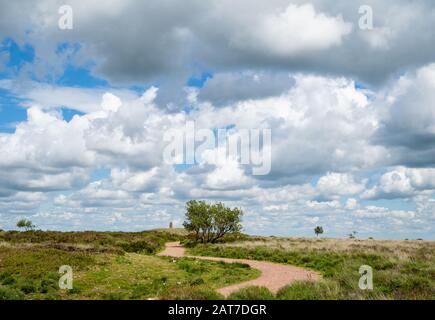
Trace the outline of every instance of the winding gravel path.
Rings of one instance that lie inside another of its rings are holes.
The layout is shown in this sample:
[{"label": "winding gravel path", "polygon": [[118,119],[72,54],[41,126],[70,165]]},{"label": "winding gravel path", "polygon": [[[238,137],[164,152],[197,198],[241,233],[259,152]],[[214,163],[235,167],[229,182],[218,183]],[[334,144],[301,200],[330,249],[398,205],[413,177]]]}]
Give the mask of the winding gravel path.
[{"label": "winding gravel path", "polygon": [[215,261],[222,261],[228,263],[242,263],[247,264],[251,267],[260,270],[261,274],[258,278],[218,289],[217,291],[221,294],[227,297],[233,292],[237,291],[242,288],[250,286],[260,286],[268,288],[271,292],[276,293],[281,288],[295,281],[316,281],[321,277],[318,273],[302,268],[289,265],[280,264],[262,261],[243,259],[237,259],[216,257],[198,256],[193,256],[185,255],[185,248],[182,247],[179,242],[168,242],[165,249],[157,255],[161,256],[184,257]]}]

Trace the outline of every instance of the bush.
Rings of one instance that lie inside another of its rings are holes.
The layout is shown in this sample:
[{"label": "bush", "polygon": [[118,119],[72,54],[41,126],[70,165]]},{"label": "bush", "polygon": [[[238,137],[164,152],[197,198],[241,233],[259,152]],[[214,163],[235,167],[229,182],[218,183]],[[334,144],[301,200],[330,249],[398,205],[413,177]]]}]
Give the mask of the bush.
[{"label": "bush", "polygon": [[23,300],[24,298],[24,294],[18,290],[16,289],[5,286],[0,285],[0,300]]},{"label": "bush", "polygon": [[14,285],[12,284],[16,283],[16,279],[13,277],[11,273],[7,272],[4,272],[0,274],[0,283],[3,285]]},{"label": "bush", "polygon": [[264,287],[252,286],[251,287],[243,288],[236,292],[233,292],[228,298],[228,299],[235,300],[274,300],[275,298],[272,292],[268,291],[270,290]]},{"label": "bush", "polygon": [[139,299],[150,294],[154,292],[153,285],[147,284],[139,284],[134,286],[132,293],[130,297],[132,299]]},{"label": "bush", "polygon": [[58,281],[53,280],[55,279],[46,278],[41,281],[41,284],[39,290],[40,293],[47,293],[54,290],[57,290],[58,286]]},{"label": "bush", "polygon": [[183,247],[188,248],[193,248],[198,245],[198,242],[194,239],[194,235],[192,234],[190,235],[188,235],[186,239],[185,239],[180,242]]},{"label": "bush", "polygon": [[147,296],[158,293],[165,289],[167,285],[168,279],[166,276],[162,276],[162,277],[154,279],[150,282],[138,284],[135,285],[129,297],[131,299],[141,299]]},{"label": "bush", "polygon": [[160,297],[161,299],[166,300],[220,300],[224,298],[224,297],[213,290],[208,288],[204,288],[186,287],[178,286],[180,287],[173,287],[165,291]]},{"label": "bush", "polygon": [[103,296],[103,300],[124,300],[126,298],[124,293],[114,292],[108,292],[110,293],[105,293]]},{"label": "bush", "polygon": [[201,285],[205,283],[204,279],[200,277],[195,277],[193,278],[188,281],[189,285],[194,286]]},{"label": "bush", "polygon": [[37,292],[37,285],[30,279],[22,278],[17,284],[17,286],[23,293],[28,294]]},{"label": "bush", "polygon": [[203,261],[195,260],[193,263],[191,260],[185,259],[179,259],[177,262],[178,267],[183,270],[190,274],[200,274],[206,271],[206,268],[202,262]]},{"label": "bush", "polygon": [[136,241],[132,241],[128,242],[129,241],[118,242],[117,245],[121,247],[124,251],[128,252],[141,253],[150,254],[155,253],[160,246],[159,243],[154,243],[150,241],[146,240],[134,240]]},{"label": "bush", "polygon": [[322,299],[321,291],[318,284],[311,282],[296,282],[279,290],[277,294],[277,299],[290,300],[317,300]]},{"label": "bush", "polygon": [[122,253],[122,251],[134,252],[151,254],[155,253],[164,247],[165,242],[181,240],[185,237],[180,234],[157,231],[129,232],[97,232],[93,231],[77,232],[38,231],[29,231],[25,232],[11,231],[6,232],[0,232],[0,241],[12,243],[28,243],[39,244],[40,247],[49,248],[53,248],[64,251],[89,251],[89,253],[100,252]]}]

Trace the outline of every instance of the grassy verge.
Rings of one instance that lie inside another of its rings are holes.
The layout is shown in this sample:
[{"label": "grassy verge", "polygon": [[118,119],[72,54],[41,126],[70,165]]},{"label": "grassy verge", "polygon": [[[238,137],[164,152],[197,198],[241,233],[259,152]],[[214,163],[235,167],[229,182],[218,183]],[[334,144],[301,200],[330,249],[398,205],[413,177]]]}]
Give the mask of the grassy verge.
[{"label": "grassy verge", "polygon": [[[190,254],[200,255],[263,260],[300,266],[319,271],[324,278],[318,283],[296,283],[281,290],[275,297],[279,299],[435,299],[435,246],[433,242],[390,242],[370,240],[365,241],[329,240],[284,239],[280,240],[274,239],[273,242],[267,240],[254,243],[247,242],[225,245],[200,245],[190,249]],[[370,265],[373,269],[374,290],[361,290],[358,286],[360,275],[358,271],[361,265]],[[260,293],[254,287],[250,293],[241,292],[239,296],[253,296],[256,291],[260,296],[265,296],[264,292]],[[334,246],[331,241],[342,241],[340,245]]]}]

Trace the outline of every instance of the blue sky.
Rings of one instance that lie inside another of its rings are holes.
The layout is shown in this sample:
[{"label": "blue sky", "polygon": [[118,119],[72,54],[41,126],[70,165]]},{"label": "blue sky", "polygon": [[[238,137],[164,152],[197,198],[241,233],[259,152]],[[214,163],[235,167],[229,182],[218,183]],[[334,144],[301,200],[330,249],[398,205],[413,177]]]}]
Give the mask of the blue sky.
[{"label": "blue sky", "polygon": [[[0,73],[0,77],[3,79],[9,79],[17,74],[22,66],[27,63],[31,63],[34,58],[34,49],[29,45],[20,48],[11,38],[5,38],[0,45],[0,53],[6,57],[4,65]],[[0,132],[13,132],[16,123],[26,119],[26,111],[21,106],[21,101],[7,90],[1,89],[0,92]]]},{"label": "blue sky", "polygon": [[[192,199],[219,201],[244,208],[244,231],[254,234],[297,236],[312,236],[315,225],[323,225],[327,236],[343,237],[355,229],[361,237],[390,238],[434,238],[435,200],[435,108],[435,58],[432,47],[435,40],[435,21],[428,13],[435,8],[430,0],[409,5],[405,0],[370,4],[378,15],[372,30],[366,32],[358,27],[358,6],[343,0],[331,7],[326,1],[272,1],[256,6],[247,1],[200,6],[194,1],[175,3],[165,12],[157,3],[148,7],[129,1],[110,0],[105,9],[77,0],[72,4],[74,25],[72,30],[59,30],[56,3],[43,0],[39,5],[2,3],[0,10],[0,222],[0,228],[12,229],[19,218],[28,217],[42,229],[77,230],[139,230],[167,226],[171,220],[178,226],[182,225],[185,201]],[[167,143],[163,137],[170,129],[183,130],[187,121],[193,121],[197,129],[231,128],[230,136],[242,129],[271,131],[271,171],[263,176],[252,175],[253,164],[243,164],[231,157],[221,164],[212,157],[221,151],[216,147],[208,149],[195,164],[168,164],[163,160]],[[15,19],[7,18],[12,11]]]}]

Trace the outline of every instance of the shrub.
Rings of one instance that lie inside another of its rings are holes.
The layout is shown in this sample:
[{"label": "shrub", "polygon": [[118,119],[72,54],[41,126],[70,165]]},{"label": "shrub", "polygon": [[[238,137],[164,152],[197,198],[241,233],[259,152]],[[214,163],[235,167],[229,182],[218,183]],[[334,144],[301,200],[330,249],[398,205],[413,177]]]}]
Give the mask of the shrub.
[{"label": "shrub", "polygon": [[190,274],[200,274],[206,271],[206,269],[202,261],[197,260],[194,262],[191,261],[186,259],[179,259],[177,262],[178,267],[183,270]]},{"label": "shrub", "polygon": [[12,275],[10,272],[4,272],[0,274],[0,283],[3,285],[11,285],[15,283],[16,281],[16,280]]},{"label": "shrub", "polygon": [[[29,243],[40,244],[41,247],[58,249],[64,251],[75,251],[104,252],[122,253],[122,251],[136,252],[152,254],[164,247],[164,243],[170,241],[183,240],[184,236],[180,234],[157,231],[129,232],[97,232],[93,231],[77,232],[38,231],[30,231],[24,232],[14,231],[0,232],[0,241],[12,243]],[[79,246],[84,243],[87,246]]]},{"label": "shrub", "polygon": [[188,281],[189,285],[194,286],[200,285],[205,283],[204,279],[200,277],[195,277],[193,278],[192,278]]},{"label": "shrub", "polygon": [[251,287],[243,288],[236,292],[233,292],[228,298],[228,299],[235,300],[271,300],[275,299],[273,293],[269,291],[270,290],[264,287],[252,286]]},{"label": "shrub", "polygon": [[53,279],[47,278],[42,280],[40,285],[39,292],[42,293],[48,293],[48,292],[53,290],[57,290],[58,286],[58,281],[56,281]]},{"label": "shrub", "polygon": [[138,299],[148,295],[154,292],[153,287],[152,285],[148,284],[138,284],[134,286],[132,293],[130,297],[132,299]]},{"label": "shrub", "polygon": [[128,252],[141,253],[150,254],[155,253],[160,246],[159,243],[155,242],[155,243],[148,240],[136,240],[134,241],[128,241],[118,242],[117,245],[121,247],[124,251]]},{"label": "shrub", "polygon": [[24,299],[24,294],[18,290],[16,289],[5,286],[0,285],[0,300],[20,300]]},{"label": "shrub", "polygon": [[290,300],[317,300],[322,299],[322,294],[319,285],[315,283],[311,282],[296,282],[279,290],[277,294],[277,299]]},{"label": "shrub", "polygon": [[122,300],[126,298],[124,293],[116,292],[111,292],[103,294],[103,300]]},{"label": "shrub", "polygon": [[17,284],[17,288],[19,288],[23,293],[28,294],[37,292],[37,285],[31,279],[23,278],[19,280],[19,281]]},{"label": "shrub", "polygon": [[224,298],[224,297],[213,290],[208,288],[202,288],[189,287],[179,286],[177,287],[173,287],[165,291],[160,297],[161,299],[166,300],[220,300]]}]

